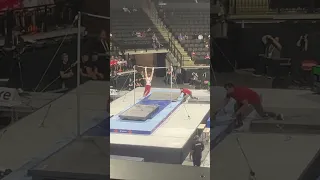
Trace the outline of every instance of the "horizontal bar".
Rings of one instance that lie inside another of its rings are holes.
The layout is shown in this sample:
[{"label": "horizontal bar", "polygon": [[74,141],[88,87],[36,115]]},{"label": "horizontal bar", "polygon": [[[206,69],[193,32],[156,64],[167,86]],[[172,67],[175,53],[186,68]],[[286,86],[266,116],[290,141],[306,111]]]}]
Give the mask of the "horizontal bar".
[{"label": "horizontal bar", "polygon": [[105,19],[110,20],[110,17],[102,16],[88,13],[84,12],[79,12],[83,15],[99,18],[101,19]]},{"label": "horizontal bar", "polygon": [[210,66],[183,66],[180,68],[200,68],[198,69],[203,68],[210,68]]}]

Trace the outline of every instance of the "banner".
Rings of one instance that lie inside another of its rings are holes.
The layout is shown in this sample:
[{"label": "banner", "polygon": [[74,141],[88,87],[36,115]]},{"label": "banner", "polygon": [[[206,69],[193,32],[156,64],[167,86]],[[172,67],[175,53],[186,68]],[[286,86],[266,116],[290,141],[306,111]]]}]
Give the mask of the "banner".
[{"label": "banner", "polygon": [[16,89],[10,88],[0,87],[0,107],[10,107],[14,106],[19,105],[21,104],[21,100],[18,91]]},{"label": "banner", "polygon": [[3,11],[9,9],[9,8],[12,9],[20,8],[21,6],[20,0],[0,0],[0,11]]}]

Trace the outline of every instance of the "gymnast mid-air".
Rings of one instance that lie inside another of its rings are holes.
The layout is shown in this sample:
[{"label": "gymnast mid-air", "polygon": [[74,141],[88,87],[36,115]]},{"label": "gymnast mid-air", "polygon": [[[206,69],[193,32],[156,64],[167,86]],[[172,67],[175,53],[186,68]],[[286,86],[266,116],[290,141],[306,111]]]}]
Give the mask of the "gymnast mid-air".
[{"label": "gymnast mid-air", "polygon": [[153,78],[154,72],[154,67],[152,67],[152,71],[150,74],[147,70],[147,67],[145,67],[145,79],[146,83],[144,92],[143,96],[145,97],[150,93],[151,89],[151,83]]}]

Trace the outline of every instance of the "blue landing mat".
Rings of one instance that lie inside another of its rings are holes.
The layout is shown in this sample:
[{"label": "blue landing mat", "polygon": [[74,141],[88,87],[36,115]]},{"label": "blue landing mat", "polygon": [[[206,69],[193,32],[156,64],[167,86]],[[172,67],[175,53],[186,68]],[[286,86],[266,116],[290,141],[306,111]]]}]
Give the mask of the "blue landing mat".
[{"label": "blue landing mat", "polygon": [[[152,132],[160,126],[171,114],[173,112],[178,108],[181,103],[181,100],[174,102],[173,102],[166,100],[151,100],[149,99],[150,95],[142,100],[137,104],[151,105],[151,104],[159,106],[158,110],[152,115],[152,118],[145,121],[139,121],[121,120],[119,116],[122,112],[121,112],[117,115],[113,116],[110,120],[110,132],[119,133],[141,134],[152,134]],[[123,112],[130,108],[131,107],[127,107]]]}]

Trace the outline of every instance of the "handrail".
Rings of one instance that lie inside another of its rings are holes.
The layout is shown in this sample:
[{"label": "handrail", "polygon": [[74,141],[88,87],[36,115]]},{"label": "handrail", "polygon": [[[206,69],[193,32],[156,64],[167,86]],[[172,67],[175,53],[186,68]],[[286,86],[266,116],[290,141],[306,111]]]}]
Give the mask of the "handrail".
[{"label": "handrail", "polygon": [[[229,14],[237,15],[238,14],[253,14],[257,15],[264,14],[271,12],[276,14],[288,12],[292,13],[292,11],[296,11],[298,14],[300,10],[302,12],[301,13],[307,9],[312,8],[316,9],[318,7],[306,7],[306,5],[300,1],[293,2],[289,1],[287,1],[291,3],[284,3],[283,4],[284,0],[276,0],[270,1],[272,0],[253,0],[249,1],[245,0],[228,0],[228,3],[222,4],[225,6],[229,6],[224,8],[228,11],[229,11]],[[274,1],[278,1],[278,3],[273,3],[273,1]]]},{"label": "handrail", "polygon": [[175,58],[177,58],[178,61],[181,67],[182,66],[184,65],[184,57],[181,53],[177,47],[175,43],[175,38],[170,31],[166,26],[164,26],[163,22],[160,18],[158,14],[157,7],[156,9],[155,5],[153,1],[151,4],[151,12],[152,16],[158,25],[160,25],[160,27],[165,29],[168,33],[167,35],[169,40],[169,51],[173,54]]},{"label": "handrail", "polygon": [[180,65],[180,66],[184,66],[184,58],[180,51],[178,49],[176,45],[175,46],[175,42],[174,37],[169,37],[169,48],[170,52],[175,56],[173,57],[176,57]]},{"label": "handrail", "polygon": [[[21,8],[15,8],[11,10],[14,11],[30,10],[29,9],[35,10],[41,8],[53,7],[57,5],[53,4],[48,4],[46,5],[42,5],[29,7]],[[3,14],[8,11],[11,11],[9,10],[2,10],[1,9],[0,14],[4,13]]]},{"label": "handrail", "polygon": [[[13,12],[13,17],[8,20],[13,21],[13,24],[17,24],[15,26],[22,28],[25,32],[38,32],[39,30],[43,32],[47,32],[48,26],[52,26],[53,27],[62,24],[54,24],[49,22],[51,21],[47,21],[46,18],[52,16],[53,12],[56,7],[56,5],[52,4],[47,4],[49,5],[44,5],[25,8],[16,8],[16,9],[0,11],[0,16],[4,18],[4,19],[8,19],[7,16],[8,16],[7,12]],[[69,22],[67,23],[71,23],[73,19],[74,18],[70,16],[73,10],[71,9],[66,10],[68,11],[63,11],[64,15],[63,19]],[[32,17],[30,22],[26,21],[25,19],[29,17]],[[41,21],[41,25],[40,27],[36,27],[39,23],[36,21]]]}]

